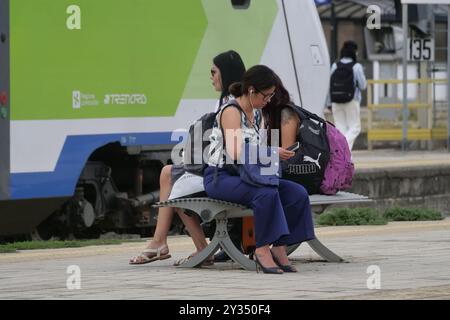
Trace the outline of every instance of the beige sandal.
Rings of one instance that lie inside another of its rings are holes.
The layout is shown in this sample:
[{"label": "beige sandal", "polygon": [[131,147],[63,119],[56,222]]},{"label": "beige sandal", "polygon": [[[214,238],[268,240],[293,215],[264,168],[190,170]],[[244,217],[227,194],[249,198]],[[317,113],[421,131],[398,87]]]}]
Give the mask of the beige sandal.
[{"label": "beige sandal", "polygon": [[[197,254],[193,253],[187,257],[176,260],[173,265],[175,266],[179,266],[187,262],[193,257]],[[206,260],[202,262],[201,266],[210,266],[214,264],[214,259],[210,257]]]},{"label": "beige sandal", "polygon": [[167,245],[163,245],[160,247],[155,249],[151,248],[148,248],[142,251],[140,255],[137,256],[130,259],[129,264],[144,264],[159,260],[164,260],[170,258],[169,250]]}]

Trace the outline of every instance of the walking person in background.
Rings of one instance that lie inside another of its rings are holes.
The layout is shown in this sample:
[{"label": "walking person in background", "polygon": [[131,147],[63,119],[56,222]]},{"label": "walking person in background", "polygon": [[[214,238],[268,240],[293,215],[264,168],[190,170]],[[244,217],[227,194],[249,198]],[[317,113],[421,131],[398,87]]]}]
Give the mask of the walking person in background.
[{"label": "walking person in background", "polygon": [[332,104],[332,110],[336,128],[346,137],[350,150],[352,150],[355,141],[361,130],[360,110],[361,96],[361,90],[365,90],[367,86],[366,78],[361,64],[357,62],[357,44],[353,41],[346,41],[343,46],[340,53],[340,60],[332,65],[331,71],[330,88],[330,93],[329,97]]}]

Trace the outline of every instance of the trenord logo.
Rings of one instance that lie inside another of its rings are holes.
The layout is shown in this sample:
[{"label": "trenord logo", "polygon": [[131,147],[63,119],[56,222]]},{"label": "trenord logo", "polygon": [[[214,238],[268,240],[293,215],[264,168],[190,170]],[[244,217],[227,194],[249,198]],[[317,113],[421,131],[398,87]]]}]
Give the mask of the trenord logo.
[{"label": "trenord logo", "polygon": [[80,109],[87,106],[99,106],[103,102],[103,105],[147,105],[148,99],[145,94],[105,94],[102,101],[97,99],[96,95],[91,93],[84,93],[78,90],[72,90],[72,109]]},{"label": "trenord logo", "polygon": [[144,94],[105,94],[104,99],[104,104],[107,105],[133,105],[137,104],[139,105],[143,105],[147,104],[147,96]]}]

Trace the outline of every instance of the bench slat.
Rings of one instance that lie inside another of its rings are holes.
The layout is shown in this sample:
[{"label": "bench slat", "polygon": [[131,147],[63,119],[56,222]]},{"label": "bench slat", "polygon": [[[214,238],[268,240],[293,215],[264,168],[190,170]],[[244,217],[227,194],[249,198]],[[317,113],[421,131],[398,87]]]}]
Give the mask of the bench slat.
[{"label": "bench slat", "polygon": [[366,202],[372,201],[366,196],[358,194],[346,192],[339,192],[335,195],[325,195],[315,194],[309,196],[311,205],[335,204],[345,203]]},{"label": "bench slat", "polygon": [[193,203],[197,202],[198,203],[203,203],[218,204],[232,207],[236,207],[244,209],[247,209],[247,207],[239,204],[211,198],[205,197],[201,197],[197,198],[182,198],[169,200],[161,202],[158,202],[153,205],[153,207],[163,207],[176,204]]},{"label": "bench slat", "polygon": [[[372,201],[366,196],[347,192],[339,192],[335,195],[325,195],[315,194],[309,196],[311,205],[338,204],[345,203],[364,202],[368,202]],[[157,202],[152,206],[155,207],[175,206],[175,204],[197,203],[202,204],[208,203],[213,204],[218,204],[226,206],[235,207],[243,209],[247,209],[247,207],[239,204],[210,198],[206,197],[202,197],[198,198],[184,198],[168,200],[169,201]]]}]

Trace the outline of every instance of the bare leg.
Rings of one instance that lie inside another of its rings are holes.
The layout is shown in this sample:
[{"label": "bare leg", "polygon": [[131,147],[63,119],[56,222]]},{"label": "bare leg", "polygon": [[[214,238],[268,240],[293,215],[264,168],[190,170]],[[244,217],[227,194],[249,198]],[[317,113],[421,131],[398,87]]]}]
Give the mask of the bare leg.
[{"label": "bare leg", "polygon": [[[167,238],[172,222],[174,213],[174,208],[170,207],[160,207],[158,213],[158,218],[156,228],[153,239],[149,243],[148,248],[157,248],[167,244]],[[189,216],[179,209],[176,209],[181,219],[185,225],[198,251],[200,251],[205,248],[207,244],[203,230],[200,225],[200,222],[196,216]],[[166,201],[168,198],[172,187],[171,180],[171,175],[172,165],[167,165],[163,167],[160,176],[160,201]]]},{"label": "bare leg", "polygon": [[176,209],[176,211],[179,215],[182,221],[186,227],[192,239],[197,250],[197,252],[203,250],[207,245],[206,237],[200,224],[200,219],[196,216],[190,216],[186,214],[180,209]]},{"label": "bare leg", "polygon": [[[174,208],[170,207],[160,207],[158,213],[158,219],[154,236],[148,247],[151,248],[156,248],[167,243],[167,238],[173,218],[174,212]],[[206,239],[198,217],[186,215],[181,209],[175,209],[179,214],[182,221],[185,225],[198,251],[203,250],[207,245]],[[171,182],[171,175],[172,165],[165,165],[160,176],[160,201],[165,201],[168,199],[172,185]]]},{"label": "bare leg", "polygon": [[[170,229],[174,213],[173,208],[169,207],[161,207],[158,211],[158,216],[156,228],[153,239],[147,243],[146,249],[160,249],[161,254],[168,256],[169,252],[167,245],[167,236]],[[160,201],[165,201],[168,199],[171,189],[171,173],[172,165],[167,165],[163,167],[160,176]],[[130,263],[135,264],[139,264],[143,263],[148,260],[147,257],[149,258],[155,255],[155,253],[143,253],[135,257],[131,258]]]},{"label": "bare leg", "polygon": [[[167,243],[167,238],[173,218],[174,213],[174,208],[170,207],[160,207],[158,214],[158,219],[153,239],[149,244],[149,248],[156,248]],[[181,209],[175,209],[178,212],[181,219],[185,225],[198,251],[203,250],[207,245],[206,239],[198,217],[186,215]],[[160,201],[166,201],[169,196],[171,188],[171,174],[172,166],[168,165],[163,168],[160,177]]]},{"label": "bare leg", "polygon": [[[158,216],[157,223],[153,238],[148,244],[146,249],[155,249],[163,247],[162,253],[166,254],[170,253],[167,246],[167,239],[174,215],[174,209],[178,212],[181,219],[185,225],[195,245],[197,253],[207,247],[207,243],[202,227],[201,229],[199,218],[195,216],[189,216],[179,209],[175,209],[171,207],[161,207],[158,211]],[[167,165],[163,167],[160,176],[160,201],[166,201],[168,198],[172,187],[171,180],[171,175],[172,165]],[[132,258],[132,262],[138,263],[142,260],[139,256]]]},{"label": "bare leg", "polygon": [[[157,248],[162,245],[167,244],[167,238],[172,222],[174,214],[173,208],[169,207],[161,207],[158,211],[158,215],[156,228],[154,234],[153,240],[149,243],[148,248]],[[171,189],[171,175],[172,165],[167,165],[163,167],[160,176],[160,201],[165,201],[168,199]]]}]

